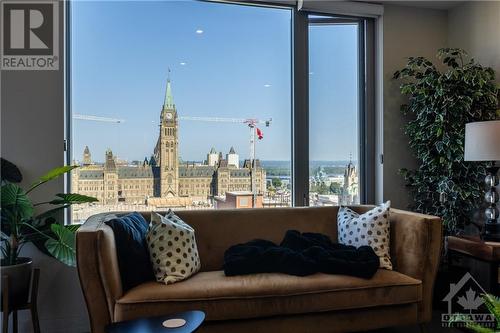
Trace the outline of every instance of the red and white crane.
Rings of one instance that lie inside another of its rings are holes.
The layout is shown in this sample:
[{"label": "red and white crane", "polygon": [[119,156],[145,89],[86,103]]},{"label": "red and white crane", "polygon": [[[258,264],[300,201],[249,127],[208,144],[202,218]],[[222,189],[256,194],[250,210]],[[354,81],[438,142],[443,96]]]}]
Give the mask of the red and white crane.
[{"label": "red and white crane", "polygon": [[250,130],[250,164],[251,170],[250,174],[251,182],[251,189],[253,196],[253,203],[255,208],[257,194],[256,191],[255,176],[254,178],[256,163],[255,164],[256,148],[256,135],[260,141],[263,137],[262,132],[256,125],[262,124],[269,128],[272,121],[272,118],[265,119],[263,120],[255,118],[235,118],[213,117],[180,116],[177,118],[180,120],[195,121],[216,122],[239,123],[247,125]]}]

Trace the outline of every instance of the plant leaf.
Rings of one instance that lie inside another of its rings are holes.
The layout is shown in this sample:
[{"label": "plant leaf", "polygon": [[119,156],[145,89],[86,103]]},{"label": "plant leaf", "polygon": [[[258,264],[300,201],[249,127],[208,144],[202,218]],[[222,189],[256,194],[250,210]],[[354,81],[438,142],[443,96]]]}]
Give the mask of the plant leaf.
[{"label": "plant leaf", "polygon": [[61,204],[70,204],[68,205],[74,204],[89,203],[99,201],[96,198],[88,196],[75,193],[59,193],[55,195],[60,199],[55,199],[50,202],[50,204],[56,205]]},{"label": "plant leaf", "polygon": [[74,233],[79,229],[81,225],[79,224],[72,224],[70,225],[66,225],[65,228],[66,228],[70,231]]},{"label": "plant leaf", "polygon": [[62,175],[70,171],[75,168],[77,168],[77,166],[61,166],[63,167],[58,167],[51,170],[46,174],[40,178],[37,182],[33,183],[30,188],[27,192],[29,192],[40,185],[57,178]]},{"label": "plant leaf", "polygon": [[28,218],[32,216],[33,212],[33,206],[26,193],[22,188],[15,184],[10,183],[2,186],[1,189],[1,204],[2,210],[5,209],[10,210],[18,214],[22,218]]},{"label": "plant leaf", "polygon": [[5,241],[10,239],[10,236],[4,232],[2,231],[0,231],[0,233],[1,241]]},{"label": "plant leaf", "polygon": [[51,227],[52,232],[54,233],[56,238],[50,238],[45,242],[45,246],[49,253],[55,258],[65,264],[72,267],[76,266],[75,234],[74,228],[68,228],[64,226],[57,224],[52,224]]},{"label": "plant leaf", "polygon": [[497,322],[500,326],[500,298],[497,297],[491,294],[483,294],[482,297],[484,301],[486,306],[490,312],[490,313],[494,315]]},{"label": "plant leaf", "polygon": [[1,180],[3,181],[7,181],[13,183],[19,183],[23,180],[22,175],[20,171],[16,165],[9,161],[3,158],[1,158]]}]

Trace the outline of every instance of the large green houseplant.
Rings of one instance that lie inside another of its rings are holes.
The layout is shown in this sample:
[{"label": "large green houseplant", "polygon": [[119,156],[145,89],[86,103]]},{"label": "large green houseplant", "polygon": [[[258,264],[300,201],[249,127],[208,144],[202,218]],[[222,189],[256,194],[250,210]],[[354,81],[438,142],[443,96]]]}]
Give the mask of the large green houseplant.
[{"label": "large green houseplant", "polygon": [[[22,176],[18,168],[12,163],[2,158],[1,163],[1,240],[2,266],[17,265],[20,251],[25,243],[31,242],[42,244],[47,252],[52,256],[65,264],[75,266],[75,233],[78,226],[74,225],[64,226],[56,219],[57,213],[74,204],[96,202],[97,198],[71,193],[57,193],[54,199],[38,203],[33,203],[28,195],[40,186],[72,170],[75,166],[65,166],[53,169],[25,190],[19,186]],[[35,206],[52,205],[51,209],[39,214],[35,214]]]},{"label": "large green houseplant", "polygon": [[400,87],[401,93],[409,97],[409,102],[401,106],[402,112],[411,117],[404,129],[409,139],[409,144],[419,163],[418,168],[413,170],[404,169],[400,170],[413,196],[412,208],[419,212],[436,215],[442,218],[448,235],[455,233],[471,220],[473,211],[481,205],[483,192],[482,186],[487,163],[472,163],[463,161],[465,124],[469,122],[496,119],[498,89],[494,83],[495,73],[491,68],[482,66],[467,56],[466,52],[460,49],[445,48],[438,51],[438,57],[443,63],[444,70],[440,70],[430,61],[422,57],[410,57],[405,67],[394,74],[394,78],[403,81]]},{"label": "large green houseplant", "polygon": [[[0,217],[1,221],[0,242],[2,276],[7,276],[9,288],[9,303],[14,307],[27,303],[32,269],[32,258],[20,257],[20,252],[25,243],[32,242],[43,251],[69,266],[75,266],[75,233],[78,226],[64,226],[56,218],[63,210],[73,204],[93,202],[98,200],[92,197],[72,193],[66,194],[62,193],[56,194],[54,199],[38,203],[33,203],[28,195],[40,186],[72,170],[76,166],[63,166],[50,171],[25,190],[18,185],[22,180],[22,175],[19,169],[13,163],[1,158],[1,204]],[[54,207],[40,214],[35,214],[35,206],[49,205]]]},{"label": "large green houseplant", "polygon": [[[75,266],[75,232],[79,226],[73,225],[65,226],[57,220],[57,216],[66,208],[73,204],[86,203],[97,201],[95,198],[71,193],[66,194],[62,193],[56,194],[54,199],[38,203],[33,203],[28,195],[40,186],[72,170],[76,166],[65,166],[53,169],[25,190],[19,186],[22,176],[18,168],[13,163],[1,158],[1,208],[0,212],[1,224],[1,241],[0,248],[2,256],[1,260],[2,276],[7,276],[9,288],[9,303],[14,307],[27,303],[32,269],[32,258],[20,257],[20,252],[25,243],[32,242],[43,251],[69,266]],[[35,206],[49,205],[54,207],[40,214],[35,214]]]}]

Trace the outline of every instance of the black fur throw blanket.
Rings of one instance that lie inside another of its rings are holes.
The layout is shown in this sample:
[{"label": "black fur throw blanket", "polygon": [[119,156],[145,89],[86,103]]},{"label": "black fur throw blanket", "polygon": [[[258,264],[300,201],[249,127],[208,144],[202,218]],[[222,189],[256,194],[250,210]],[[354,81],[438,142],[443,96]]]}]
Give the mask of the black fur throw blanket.
[{"label": "black fur throw blanket", "polygon": [[330,274],[340,274],[366,278],[371,278],[376,272],[379,266],[379,259],[371,247],[367,246],[356,247],[333,243],[328,236],[317,233],[301,233],[295,230],[288,230],[280,245],[278,245],[270,241],[258,239],[245,243],[232,246],[224,252],[224,273],[228,276],[262,273],[276,272],[300,276],[310,275],[319,272]]}]

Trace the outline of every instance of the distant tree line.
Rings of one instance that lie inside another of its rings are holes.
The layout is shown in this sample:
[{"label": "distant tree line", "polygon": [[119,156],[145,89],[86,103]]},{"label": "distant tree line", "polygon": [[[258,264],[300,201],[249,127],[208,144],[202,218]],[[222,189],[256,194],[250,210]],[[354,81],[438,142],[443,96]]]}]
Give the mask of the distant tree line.
[{"label": "distant tree line", "polygon": [[341,186],[340,184],[336,182],[332,182],[329,186],[327,185],[323,182],[319,183],[321,184],[315,184],[310,186],[310,192],[315,192],[322,195],[339,194],[341,193]]},{"label": "distant tree line", "polygon": [[[346,167],[328,166],[323,167],[316,167],[309,169],[310,175],[315,175],[319,172],[321,168],[323,172],[327,175],[343,175]],[[265,168],[267,176],[281,176],[286,177],[291,175],[291,169],[287,167],[267,166]]]}]

